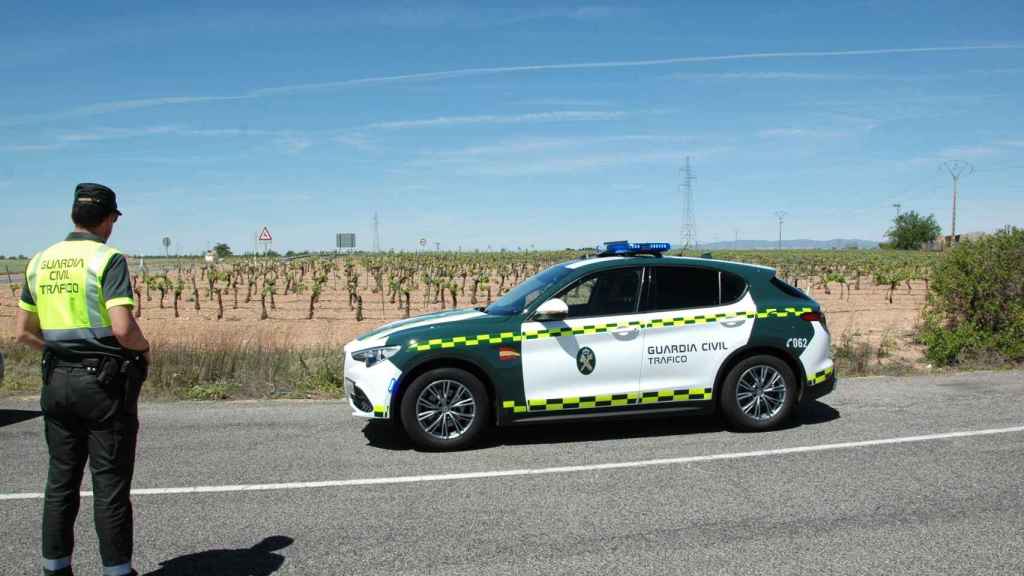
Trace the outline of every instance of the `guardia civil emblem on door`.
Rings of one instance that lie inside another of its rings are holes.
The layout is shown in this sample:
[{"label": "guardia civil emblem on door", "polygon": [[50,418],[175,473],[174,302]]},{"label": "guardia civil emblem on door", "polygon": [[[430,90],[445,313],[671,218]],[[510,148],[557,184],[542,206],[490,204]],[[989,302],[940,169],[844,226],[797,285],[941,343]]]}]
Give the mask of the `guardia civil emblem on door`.
[{"label": "guardia civil emblem on door", "polygon": [[593,351],[588,347],[584,347],[579,350],[576,359],[578,371],[584,375],[588,375],[592,373],[596,366],[596,357]]}]

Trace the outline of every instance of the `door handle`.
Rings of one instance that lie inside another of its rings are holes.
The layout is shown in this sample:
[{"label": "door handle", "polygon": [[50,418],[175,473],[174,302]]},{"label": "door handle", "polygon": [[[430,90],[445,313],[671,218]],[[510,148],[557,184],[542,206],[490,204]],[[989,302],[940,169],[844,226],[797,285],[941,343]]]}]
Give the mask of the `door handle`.
[{"label": "door handle", "polygon": [[746,322],[746,318],[734,318],[730,319],[720,320],[720,322],[723,326],[729,328],[733,328],[741,326]]},{"label": "door handle", "polygon": [[639,333],[639,327],[631,327],[615,330],[611,333],[615,336],[620,337],[633,337]]}]

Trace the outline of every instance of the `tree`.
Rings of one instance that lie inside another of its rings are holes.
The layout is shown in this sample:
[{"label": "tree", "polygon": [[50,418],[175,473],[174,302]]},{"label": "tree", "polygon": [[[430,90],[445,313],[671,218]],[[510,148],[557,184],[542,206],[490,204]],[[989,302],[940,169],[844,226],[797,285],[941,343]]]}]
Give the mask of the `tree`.
[{"label": "tree", "polygon": [[923,217],[913,210],[898,215],[894,220],[893,227],[886,233],[891,242],[893,248],[905,250],[917,250],[924,244],[933,240],[941,234],[941,229],[933,215]]},{"label": "tree", "polygon": [[232,251],[229,245],[225,243],[217,243],[213,249],[216,255],[220,259],[222,259],[232,255]]}]

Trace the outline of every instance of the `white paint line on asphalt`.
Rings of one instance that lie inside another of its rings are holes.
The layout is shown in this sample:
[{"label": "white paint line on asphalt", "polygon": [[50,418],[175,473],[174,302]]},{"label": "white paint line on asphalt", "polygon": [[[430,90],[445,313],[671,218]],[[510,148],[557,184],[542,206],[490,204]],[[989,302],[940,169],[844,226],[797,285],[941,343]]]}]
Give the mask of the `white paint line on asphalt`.
[{"label": "white paint line on asphalt", "polygon": [[[133,489],[132,496],[269,491],[416,483],[553,474],[559,474],[685,464],[764,457],[903,444],[1024,432],[1024,425],[1006,428],[960,431],[925,435],[858,441],[732,453],[586,465],[429,475],[340,480],[262,484]],[[0,500],[31,500],[44,498],[42,493],[0,494]],[[93,492],[81,492],[83,497],[93,496]]]}]

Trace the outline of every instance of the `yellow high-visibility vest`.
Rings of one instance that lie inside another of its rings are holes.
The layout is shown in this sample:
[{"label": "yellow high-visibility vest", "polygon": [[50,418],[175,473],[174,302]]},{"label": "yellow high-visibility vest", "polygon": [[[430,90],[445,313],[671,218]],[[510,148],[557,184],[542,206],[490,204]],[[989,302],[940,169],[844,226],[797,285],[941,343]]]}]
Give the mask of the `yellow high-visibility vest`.
[{"label": "yellow high-visibility vest", "polygon": [[34,301],[34,307],[39,319],[44,340],[49,343],[89,340],[98,340],[114,336],[108,311],[111,307],[123,305],[134,306],[134,299],[124,297],[107,300],[103,293],[103,274],[110,261],[119,251],[103,243],[89,240],[61,241],[33,257],[29,264],[26,277],[26,284]]}]

